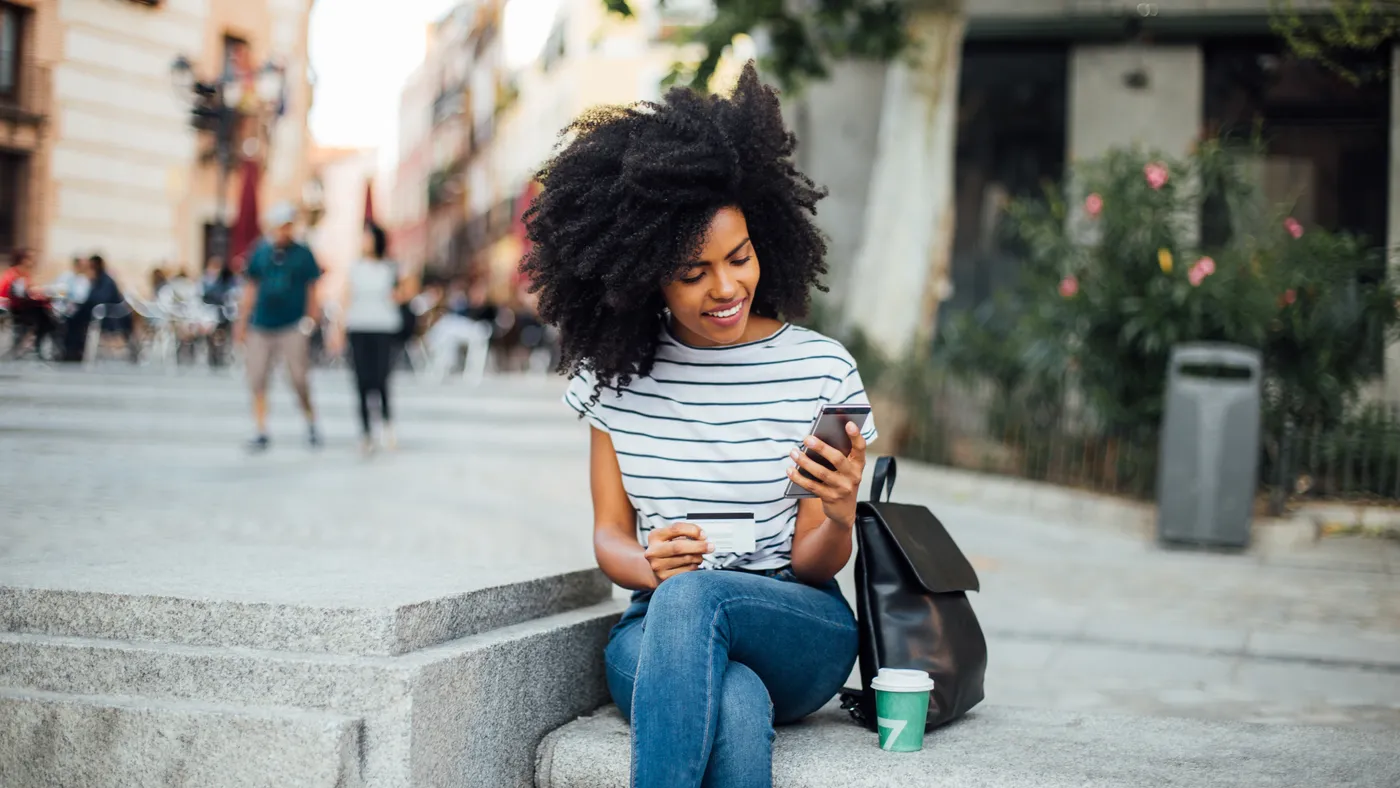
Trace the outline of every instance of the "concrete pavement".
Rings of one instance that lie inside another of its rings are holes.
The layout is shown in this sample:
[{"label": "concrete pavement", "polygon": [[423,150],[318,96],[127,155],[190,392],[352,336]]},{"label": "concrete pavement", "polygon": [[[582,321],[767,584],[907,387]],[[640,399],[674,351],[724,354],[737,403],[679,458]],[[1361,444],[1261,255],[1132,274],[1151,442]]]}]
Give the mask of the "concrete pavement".
[{"label": "concrete pavement", "polygon": [[[400,452],[364,460],[357,455],[348,372],[321,372],[315,380],[328,446],[313,452],[302,444],[301,425],[285,391],[274,399],[274,449],[266,456],[248,457],[239,445],[249,434],[245,392],[238,379],[196,371],[176,375],[148,369],[60,370],[0,366],[0,477],[8,494],[0,531],[0,585],[178,596],[191,594],[227,602],[309,601],[330,606],[415,598],[458,586],[472,576],[524,578],[591,566],[585,427],[557,402],[563,383],[546,379],[491,379],[479,389],[397,378]],[[1384,540],[1328,540],[1310,549],[1238,556],[1165,551],[1121,531],[1048,519],[1029,511],[945,501],[928,492],[935,469],[903,467],[897,497],[936,510],[982,573],[983,592],[972,600],[989,635],[988,703],[1044,709],[1400,730],[1400,545]]]}]

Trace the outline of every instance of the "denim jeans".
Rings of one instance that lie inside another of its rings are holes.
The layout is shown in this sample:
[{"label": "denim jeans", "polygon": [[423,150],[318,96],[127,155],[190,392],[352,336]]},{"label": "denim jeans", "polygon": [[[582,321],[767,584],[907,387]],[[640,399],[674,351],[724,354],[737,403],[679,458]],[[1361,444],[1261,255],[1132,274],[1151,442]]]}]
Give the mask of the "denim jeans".
[{"label": "denim jeans", "polygon": [[817,588],[800,583],[788,569],[766,574],[716,570],[696,570],[668,578],[652,593],[639,592],[611,635],[606,652],[607,676],[612,697],[631,724],[633,788],[767,788],[772,785],[771,749],[774,723],[793,722],[819,709],[839,691],[856,661],[858,640],[855,618],[834,580]]}]

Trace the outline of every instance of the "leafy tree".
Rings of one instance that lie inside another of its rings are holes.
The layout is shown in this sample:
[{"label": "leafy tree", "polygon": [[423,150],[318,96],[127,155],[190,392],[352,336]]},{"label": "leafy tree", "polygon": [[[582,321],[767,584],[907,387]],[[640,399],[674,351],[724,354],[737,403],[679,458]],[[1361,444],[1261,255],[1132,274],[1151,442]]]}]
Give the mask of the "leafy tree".
[{"label": "leafy tree", "polygon": [[1353,84],[1359,84],[1366,79],[1378,76],[1354,68],[1348,63],[1349,55],[1356,53],[1371,53],[1395,43],[1400,36],[1400,0],[1330,0],[1329,8],[1323,12],[1310,2],[1301,10],[1295,0],[1270,0],[1270,21],[1272,29],[1301,57],[1316,61]]},{"label": "leafy tree", "polygon": [[[713,16],[705,24],[680,30],[674,37],[674,44],[702,44],[704,53],[697,64],[676,64],[666,79],[666,83],[684,83],[701,90],[706,88],[725,50],[738,34],[765,36],[768,43],[761,67],[788,90],[796,90],[809,80],[827,78],[832,60],[851,57],[888,60],[900,54],[909,45],[905,28],[906,4],[900,0],[814,0],[798,3],[781,0],[715,0]],[[602,0],[609,10],[625,17],[634,15],[628,0]]]}]

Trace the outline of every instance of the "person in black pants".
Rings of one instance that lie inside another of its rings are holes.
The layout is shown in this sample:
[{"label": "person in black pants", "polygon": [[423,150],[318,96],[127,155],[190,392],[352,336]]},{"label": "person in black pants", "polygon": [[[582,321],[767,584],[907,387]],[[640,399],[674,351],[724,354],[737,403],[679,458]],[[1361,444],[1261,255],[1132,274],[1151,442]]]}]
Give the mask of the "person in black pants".
[{"label": "person in black pants", "polygon": [[123,294],[114,279],[106,272],[104,259],[99,255],[89,257],[87,271],[91,286],[86,299],[69,319],[65,328],[65,346],[64,361],[72,363],[82,362],[84,356],[88,332],[97,305],[104,305],[111,311],[101,319],[101,334],[120,334],[124,339],[132,362],[139,361],[139,349],[133,338],[134,326],[130,311],[125,307]]},{"label": "person in black pants", "polygon": [[[368,455],[375,450],[370,411],[371,396],[378,396],[381,416],[380,435],[384,449],[395,449],[388,382],[395,339],[402,327],[401,305],[409,294],[399,279],[397,263],[385,258],[387,242],[384,231],[372,223],[365,230],[364,257],[351,265],[347,273],[346,288],[342,302],[344,317],[342,335],[348,337],[358,395],[362,429],[362,451]],[[342,342],[335,341],[331,351],[337,352]]]}]

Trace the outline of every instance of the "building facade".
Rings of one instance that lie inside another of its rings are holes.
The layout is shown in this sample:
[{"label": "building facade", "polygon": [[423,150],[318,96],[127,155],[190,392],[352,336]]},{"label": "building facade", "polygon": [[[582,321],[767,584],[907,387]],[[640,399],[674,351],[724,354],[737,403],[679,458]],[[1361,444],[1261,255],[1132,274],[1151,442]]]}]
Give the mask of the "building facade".
[{"label": "building facade", "polygon": [[[157,266],[196,268],[201,264],[217,214],[218,165],[209,155],[210,139],[191,125],[192,95],[178,93],[172,81],[172,64],[183,55],[200,81],[215,81],[234,64],[233,55],[246,51],[252,63],[278,62],[286,73],[281,116],[255,154],[264,164],[259,191],[263,205],[282,199],[299,200],[306,176],[307,114],[312,96],[307,65],[307,23],[312,0],[5,0],[0,3],[0,139],[0,248],[34,247],[47,272],[54,273],[72,256],[102,253],[123,285],[140,289],[149,270]],[[239,187],[236,164],[226,182],[224,220],[232,222]]]},{"label": "building facade", "polygon": [[[378,153],[373,149],[313,147],[308,155],[312,180],[321,196],[314,226],[308,229],[305,238],[324,274],[321,283],[322,293],[332,299],[339,299],[348,266],[362,256],[367,193],[373,189]],[[373,204],[377,209],[382,203],[379,194],[373,194]]]},{"label": "building facade", "polygon": [[431,135],[433,102],[436,95],[436,81],[430,77],[436,74],[432,61],[432,41],[430,32],[429,57],[410,75],[400,96],[399,109],[397,160],[385,218],[390,233],[391,253],[409,271],[423,271],[432,255],[428,229],[428,184],[432,171]]},{"label": "building facade", "polygon": [[[672,0],[664,5],[648,0],[633,3],[634,19],[610,16],[598,0],[559,0],[555,3],[513,3],[521,0],[471,0],[458,6],[430,28],[427,58],[402,91],[400,106],[400,143],[392,216],[397,255],[409,262],[420,260],[429,276],[488,276],[496,300],[509,301],[522,251],[519,221],[535,173],[547,159],[561,131],[578,114],[592,105],[627,103],[659,97],[661,81],[681,52],[663,39],[674,25],[702,19],[711,12],[708,2]],[[509,52],[503,30],[508,14],[524,14],[512,23],[535,27],[538,52]]]}]

